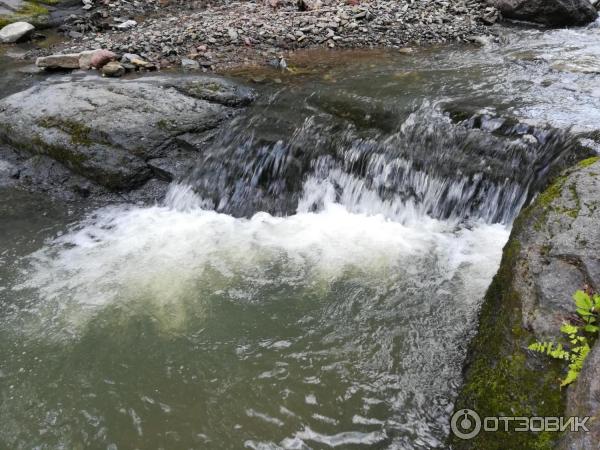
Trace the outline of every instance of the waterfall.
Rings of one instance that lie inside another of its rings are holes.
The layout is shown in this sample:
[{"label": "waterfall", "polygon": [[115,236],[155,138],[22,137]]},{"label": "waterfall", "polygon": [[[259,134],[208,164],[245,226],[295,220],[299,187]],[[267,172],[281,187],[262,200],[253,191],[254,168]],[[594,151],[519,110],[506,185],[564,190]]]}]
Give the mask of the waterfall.
[{"label": "waterfall", "polygon": [[393,220],[404,222],[425,216],[455,221],[476,220],[491,223],[510,224],[521,208],[543,184],[550,169],[574,153],[574,145],[565,132],[549,129],[530,129],[522,126],[502,127],[503,119],[475,118],[456,123],[443,109],[443,102],[434,105],[424,102],[388,132],[361,130],[354,123],[340,122],[324,113],[307,117],[288,137],[273,136],[257,138],[255,131],[271,119],[261,111],[261,115],[238,121],[221,133],[209,149],[205,150],[199,165],[180,185],[193,190],[202,198],[203,204],[218,211],[240,216],[248,216],[257,211],[265,211],[277,215],[288,215],[295,212],[318,211],[329,201],[340,203],[353,212],[384,215]]}]

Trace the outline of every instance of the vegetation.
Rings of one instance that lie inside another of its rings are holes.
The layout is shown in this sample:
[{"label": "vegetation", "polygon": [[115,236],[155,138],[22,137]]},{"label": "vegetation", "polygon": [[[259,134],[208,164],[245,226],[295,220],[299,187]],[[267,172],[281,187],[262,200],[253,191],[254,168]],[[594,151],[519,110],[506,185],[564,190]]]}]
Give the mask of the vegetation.
[{"label": "vegetation", "polygon": [[561,387],[566,386],[577,379],[582,369],[585,360],[590,351],[591,346],[590,342],[597,337],[600,328],[598,325],[600,317],[600,294],[590,295],[589,293],[579,290],[573,296],[577,309],[578,316],[576,324],[566,323],[561,326],[560,330],[567,338],[566,348],[561,342],[557,344],[550,342],[536,342],[527,347],[531,350],[545,354],[553,358],[569,362],[567,376],[561,381]]},{"label": "vegetation", "polygon": [[37,26],[41,26],[45,24],[48,13],[48,10],[45,5],[56,5],[60,0],[31,0],[24,3],[24,6],[18,11],[12,14],[6,15],[0,15],[0,28],[1,28],[11,23],[19,21],[27,21]]}]

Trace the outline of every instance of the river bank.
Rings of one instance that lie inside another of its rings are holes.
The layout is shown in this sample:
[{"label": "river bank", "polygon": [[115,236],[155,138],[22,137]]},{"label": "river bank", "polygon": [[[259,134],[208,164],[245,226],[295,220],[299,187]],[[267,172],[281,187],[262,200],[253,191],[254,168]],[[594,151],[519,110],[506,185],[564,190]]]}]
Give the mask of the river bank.
[{"label": "river bank", "polygon": [[65,43],[31,53],[28,58],[58,52],[70,53],[99,48],[106,48],[119,54],[134,53],[149,61],[160,64],[163,68],[180,64],[183,59],[193,60],[202,70],[219,70],[236,66],[252,64],[265,65],[296,49],[315,48],[385,48],[400,49],[406,46],[466,41],[488,33],[486,25],[494,23],[498,17],[497,9],[476,0],[453,2],[398,2],[386,0],[374,0],[358,2],[307,0],[306,1],[236,2],[223,5],[200,2],[168,2],[164,3],[149,2],[137,10],[127,2],[118,1],[107,4],[97,1],[92,10],[67,18],[61,28],[69,38]]}]

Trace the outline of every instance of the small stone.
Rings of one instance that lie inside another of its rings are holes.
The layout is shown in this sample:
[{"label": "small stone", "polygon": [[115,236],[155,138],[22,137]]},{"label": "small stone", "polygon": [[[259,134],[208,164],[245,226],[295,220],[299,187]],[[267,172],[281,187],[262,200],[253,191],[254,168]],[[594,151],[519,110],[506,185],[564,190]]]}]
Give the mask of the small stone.
[{"label": "small stone", "polygon": [[229,38],[232,40],[237,40],[238,38],[238,34],[236,30],[232,28],[229,28],[228,31]]},{"label": "small stone", "polygon": [[121,59],[121,63],[131,63],[132,60],[137,59],[142,59],[139,55],[131,53],[126,53],[122,55]]},{"label": "small stone", "polygon": [[128,20],[124,22],[117,25],[116,28],[120,30],[125,30],[130,29],[136,26],[137,26],[137,22],[134,20]]},{"label": "small stone", "polygon": [[184,70],[196,70],[200,68],[200,64],[198,62],[188,58],[184,58],[181,60],[181,64]]},{"label": "small stone", "polygon": [[101,71],[103,76],[108,77],[120,77],[124,75],[126,71],[124,67],[119,63],[115,61],[111,61],[102,67]]}]

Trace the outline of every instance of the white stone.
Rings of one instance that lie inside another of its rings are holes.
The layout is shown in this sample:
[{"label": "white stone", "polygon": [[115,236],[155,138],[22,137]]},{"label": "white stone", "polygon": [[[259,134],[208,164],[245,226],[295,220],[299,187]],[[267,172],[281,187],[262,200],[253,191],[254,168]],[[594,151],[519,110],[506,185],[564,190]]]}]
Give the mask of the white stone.
[{"label": "white stone", "polygon": [[34,26],[26,22],[16,22],[5,26],[5,27],[0,30],[0,42],[5,43],[12,43],[16,42],[34,30],[35,28]]},{"label": "white stone", "polygon": [[137,24],[137,22],[133,20],[128,20],[116,26],[117,29],[124,30],[132,28],[136,26]]}]

